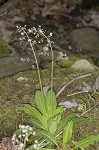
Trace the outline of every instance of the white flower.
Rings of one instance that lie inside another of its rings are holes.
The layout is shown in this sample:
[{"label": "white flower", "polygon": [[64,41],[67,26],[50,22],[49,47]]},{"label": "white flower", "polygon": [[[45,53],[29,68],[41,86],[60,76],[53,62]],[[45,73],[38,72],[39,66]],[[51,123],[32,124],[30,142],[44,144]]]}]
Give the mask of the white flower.
[{"label": "white flower", "polygon": [[24,137],[27,135],[23,134],[21,135]]},{"label": "white flower", "polygon": [[28,42],[31,42],[33,40],[29,39],[28,38]]},{"label": "white flower", "polygon": [[20,128],[23,129],[26,127],[23,125],[21,125]]},{"label": "white flower", "polygon": [[35,144],[32,146],[36,149],[37,148],[37,144]]},{"label": "white flower", "polygon": [[32,134],[35,135],[36,134],[35,130]]},{"label": "white flower", "polygon": [[32,30],[30,29],[27,30],[29,31],[27,32],[32,33]]},{"label": "white flower", "polygon": [[29,131],[32,131],[33,130],[32,127],[29,127]]},{"label": "white flower", "polygon": [[12,141],[15,141],[16,137],[16,134],[14,134],[12,138]]},{"label": "white flower", "polygon": [[37,144],[38,142],[38,140],[33,141]]},{"label": "white flower", "polygon": [[50,36],[52,36],[52,33],[50,33]]},{"label": "white flower", "polygon": [[24,147],[24,144],[22,143],[21,142],[19,146],[22,148]]},{"label": "white flower", "polygon": [[42,34],[43,33],[42,29],[39,29],[39,33]]},{"label": "white flower", "polygon": [[28,125],[24,127],[27,129],[30,127]]},{"label": "white flower", "polygon": [[21,35],[24,35],[24,32],[21,32]]},{"label": "white flower", "polygon": [[21,138],[21,134],[17,137]]},{"label": "white flower", "polygon": [[22,132],[25,133],[28,131],[25,129],[23,129]]},{"label": "white flower", "polygon": [[38,147],[40,147],[40,144],[38,144]]}]

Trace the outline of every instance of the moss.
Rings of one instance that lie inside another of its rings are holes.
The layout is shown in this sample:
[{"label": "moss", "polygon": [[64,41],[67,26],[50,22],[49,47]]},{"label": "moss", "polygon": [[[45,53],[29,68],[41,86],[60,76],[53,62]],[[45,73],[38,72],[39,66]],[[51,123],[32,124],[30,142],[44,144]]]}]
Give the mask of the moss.
[{"label": "moss", "polygon": [[77,62],[75,61],[82,59],[80,57],[73,55],[71,56],[67,59],[64,59],[60,61],[60,63],[61,67],[65,68],[69,68],[70,66],[74,64],[74,62]]},{"label": "moss", "polygon": [[20,123],[21,124],[25,123],[26,115],[27,114],[22,114],[21,112],[17,110],[16,106],[13,105],[15,104],[10,104],[10,105],[9,107],[6,103],[6,106],[1,109],[0,110],[0,124],[1,122],[0,126],[1,130],[0,128],[0,140],[1,138],[1,137],[6,136],[10,136],[12,132],[13,134],[18,127]]},{"label": "moss", "polygon": [[11,51],[9,47],[5,41],[1,36],[0,38],[0,57],[2,57],[9,56]]},{"label": "moss", "polygon": [[[17,129],[19,124],[27,123],[28,121],[28,116],[25,115],[27,114],[21,113],[18,109],[18,107],[24,103],[29,103],[34,104],[34,94],[35,90],[39,88],[39,84],[37,71],[33,71],[29,71],[21,72],[13,76],[0,79],[0,122],[2,123],[0,127],[0,139],[4,136],[11,136],[16,129]],[[82,99],[87,105],[87,109],[94,104],[93,102],[89,101],[89,103],[87,103],[88,97],[87,93],[78,94],[73,96],[67,97],[68,94],[77,93],[79,90],[79,86],[81,86],[82,82],[84,82],[89,83],[90,81],[94,83],[96,77],[99,73],[99,71],[92,72],[80,71],[71,70],[68,68],[54,68],[54,89],[56,93],[60,90],[63,85],[74,78],[83,74],[89,73],[93,74],[90,77],[82,79],[75,81],[66,88],[61,94],[58,98],[57,101],[63,101],[67,100],[76,101],[80,103],[79,99]],[[95,108],[95,112],[91,114],[88,114],[91,123],[88,123],[88,128],[85,128],[86,124],[81,125],[81,132],[80,130],[80,126],[77,126],[75,132],[75,136],[79,130],[80,132],[81,138],[85,137],[91,133],[97,133],[98,125],[97,114],[98,112]],[[50,74],[51,70],[49,69],[45,69],[41,71],[42,74],[43,86],[46,86],[50,84]],[[27,77],[29,81],[22,81],[18,82],[17,79],[18,78],[22,76],[23,77]],[[97,103],[98,97],[99,95],[95,95],[94,97]],[[68,109],[66,113],[70,113],[68,111]],[[78,138],[78,137],[79,136],[75,137]]]},{"label": "moss", "polygon": [[77,55],[71,55],[71,57],[70,55],[68,59],[64,59],[60,61],[60,66],[63,68],[68,68],[72,66],[75,62],[81,59],[86,59],[87,60],[92,64],[94,64],[92,60],[86,56],[82,55],[81,56]]}]

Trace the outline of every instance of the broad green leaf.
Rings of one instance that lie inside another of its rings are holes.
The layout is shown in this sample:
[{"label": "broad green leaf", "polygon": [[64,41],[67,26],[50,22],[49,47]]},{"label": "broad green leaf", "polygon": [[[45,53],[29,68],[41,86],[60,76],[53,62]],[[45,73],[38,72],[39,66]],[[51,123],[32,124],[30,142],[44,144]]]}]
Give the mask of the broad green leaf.
[{"label": "broad green leaf", "polygon": [[51,123],[50,127],[49,128],[49,132],[53,134],[54,134],[57,128],[57,125],[55,120],[54,119]]},{"label": "broad green leaf", "polygon": [[94,142],[99,142],[99,133],[98,135],[94,135],[96,136],[92,135],[84,139],[77,143],[76,147],[74,148],[79,148],[77,147],[81,148],[85,148],[89,146],[90,144],[94,144]]},{"label": "broad green leaf", "polygon": [[37,129],[36,132],[37,135],[41,137],[42,137],[49,142],[53,142],[57,147],[58,145],[56,139],[52,134],[47,131],[43,130],[41,130]]},{"label": "broad green leaf", "polygon": [[72,136],[73,124],[73,122],[71,121],[69,122],[68,122],[63,131],[63,144],[65,144],[69,141]]},{"label": "broad green leaf", "polygon": [[60,113],[56,115],[56,120],[57,126],[58,124],[61,119],[61,114]]},{"label": "broad green leaf", "polygon": [[[56,96],[55,96],[55,93],[51,90],[48,91],[46,95],[46,98],[45,98],[45,106],[46,106],[46,110],[47,110],[48,114],[50,109],[50,115],[49,118],[50,118],[50,116],[53,116],[54,111],[56,110],[57,102],[56,102]],[[49,114],[48,115],[49,115]]]},{"label": "broad green leaf", "polygon": [[45,128],[47,128],[47,124],[45,124],[45,122],[43,118],[42,117],[42,116],[39,111],[30,105],[28,104],[22,104],[24,105],[20,107],[20,110],[22,110],[26,113],[27,113],[40,121],[44,127]]},{"label": "broad green leaf", "polygon": [[44,98],[41,91],[39,90],[38,89],[35,93],[35,102],[40,112],[45,115],[46,114],[45,105]]},{"label": "broad green leaf", "polygon": [[56,115],[60,113],[61,115],[63,112],[63,108],[64,110],[63,106],[60,106],[55,110],[53,115]]},{"label": "broad green leaf", "polygon": [[[57,126],[61,118],[61,114],[58,114],[54,116],[49,119],[48,119],[47,123],[48,127],[48,129],[52,126],[52,122],[55,121],[56,127],[57,129]],[[51,131],[51,133],[52,133],[52,132]]]},{"label": "broad green leaf", "polygon": [[41,122],[38,120],[34,118],[35,119],[29,119],[29,123],[33,126],[35,126],[35,127],[43,129],[44,128]]},{"label": "broad green leaf", "polygon": [[72,120],[76,115],[78,113],[72,113],[70,114],[64,118],[59,122],[57,131],[59,132],[63,130],[68,122]]}]

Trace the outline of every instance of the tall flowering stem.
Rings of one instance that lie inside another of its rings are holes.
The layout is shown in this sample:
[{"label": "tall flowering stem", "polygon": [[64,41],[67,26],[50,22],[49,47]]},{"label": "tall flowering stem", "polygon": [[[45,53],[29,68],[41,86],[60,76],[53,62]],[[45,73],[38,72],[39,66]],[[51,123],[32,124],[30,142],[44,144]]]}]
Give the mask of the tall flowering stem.
[{"label": "tall flowering stem", "polygon": [[[51,63],[51,91],[53,91],[53,70],[54,70],[53,62],[54,63],[54,52],[53,52],[52,45],[51,45],[51,42],[50,39],[47,36],[45,36],[50,47],[51,53],[52,54],[52,63]],[[52,93],[52,92],[51,93]],[[52,94],[51,95],[52,95]]]},{"label": "tall flowering stem", "polygon": [[[44,39],[48,41],[47,42],[50,48],[52,56],[51,71],[51,91],[53,91],[53,69],[54,55],[52,47],[52,43],[51,45],[52,41],[51,42],[50,38],[52,35],[52,33],[50,33],[47,37],[44,30],[40,28],[42,27],[40,25],[38,28],[32,27],[30,30],[29,28],[27,32],[26,30],[26,26],[23,27],[19,26],[20,27],[16,27],[18,28],[18,32],[22,34],[21,35],[24,37],[20,40],[24,40],[28,41],[34,56],[36,65],[37,67],[38,74],[40,86],[40,88],[43,96],[43,91],[41,77],[40,71],[36,55],[34,48],[34,46],[36,43],[40,43],[43,42]],[[31,38],[31,34],[32,34],[34,35],[36,40],[32,40]],[[41,40],[40,38],[41,36]]]},{"label": "tall flowering stem", "polygon": [[[50,38],[52,35],[52,34],[51,32],[49,36],[46,36],[45,31],[44,33],[43,29],[40,28],[42,27],[38,28],[39,33],[42,37],[46,39],[49,45],[51,52],[52,57],[51,70],[51,91],[54,91],[53,90],[53,76],[54,64],[53,66],[54,62],[54,53],[52,47],[52,43],[51,45],[52,41],[51,42]],[[51,93],[51,98],[52,96],[52,92]]]},{"label": "tall flowering stem", "polygon": [[[34,56],[36,65],[37,67],[38,74],[40,86],[40,88],[43,96],[43,91],[42,84],[40,71],[37,59],[36,54],[34,48],[35,43],[36,45],[36,41],[31,39],[29,35],[29,34],[34,32],[32,31],[36,31],[34,33],[36,33],[37,32],[36,29],[37,28],[29,29],[27,33],[26,31],[26,26],[23,27],[19,26],[20,27],[17,26],[19,34],[20,32],[23,37],[21,40],[27,40],[29,43]],[[35,30],[34,30],[34,29],[35,29]]]}]

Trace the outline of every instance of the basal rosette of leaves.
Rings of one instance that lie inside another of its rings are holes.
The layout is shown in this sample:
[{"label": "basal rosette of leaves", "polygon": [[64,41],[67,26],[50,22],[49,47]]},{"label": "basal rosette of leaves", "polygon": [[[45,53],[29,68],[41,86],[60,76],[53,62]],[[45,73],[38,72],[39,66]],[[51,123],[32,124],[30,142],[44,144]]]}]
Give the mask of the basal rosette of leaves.
[{"label": "basal rosette of leaves", "polygon": [[[68,146],[72,142],[71,137],[72,139],[73,126],[75,123],[79,123],[85,119],[87,119],[83,117],[81,118],[76,117],[77,115],[77,113],[72,113],[67,116],[64,118],[62,117],[63,111],[63,107],[61,106],[57,106],[57,104],[56,97],[54,92],[50,90],[48,91],[45,97],[43,97],[42,92],[39,90],[38,89],[35,93],[35,107],[30,105],[31,104],[25,104],[20,107],[20,111],[21,110],[30,115],[29,124],[31,124],[32,127],[35,132],[35,137],[34,134],[29,134],[29,135],[26,141],[24,149],[21,150],[25,150],[29,142],[29,147],[26,149],[29,150],[37,149],[44,150],[53,150],[63,148],[61,149],[66,150]],[[97,143],[99,140],[99,135],[94,136],[92,135],[82,140],[75,145],[74,143],[73,148],[74,149],[75,149],[87,147],[91,144],[92,144],[96,141]],[[36,147],[35,142],[35,140],[38,140],[39,146],[40,147]],[[19,130],[14,133],[15,134],[19,136]]]}]

